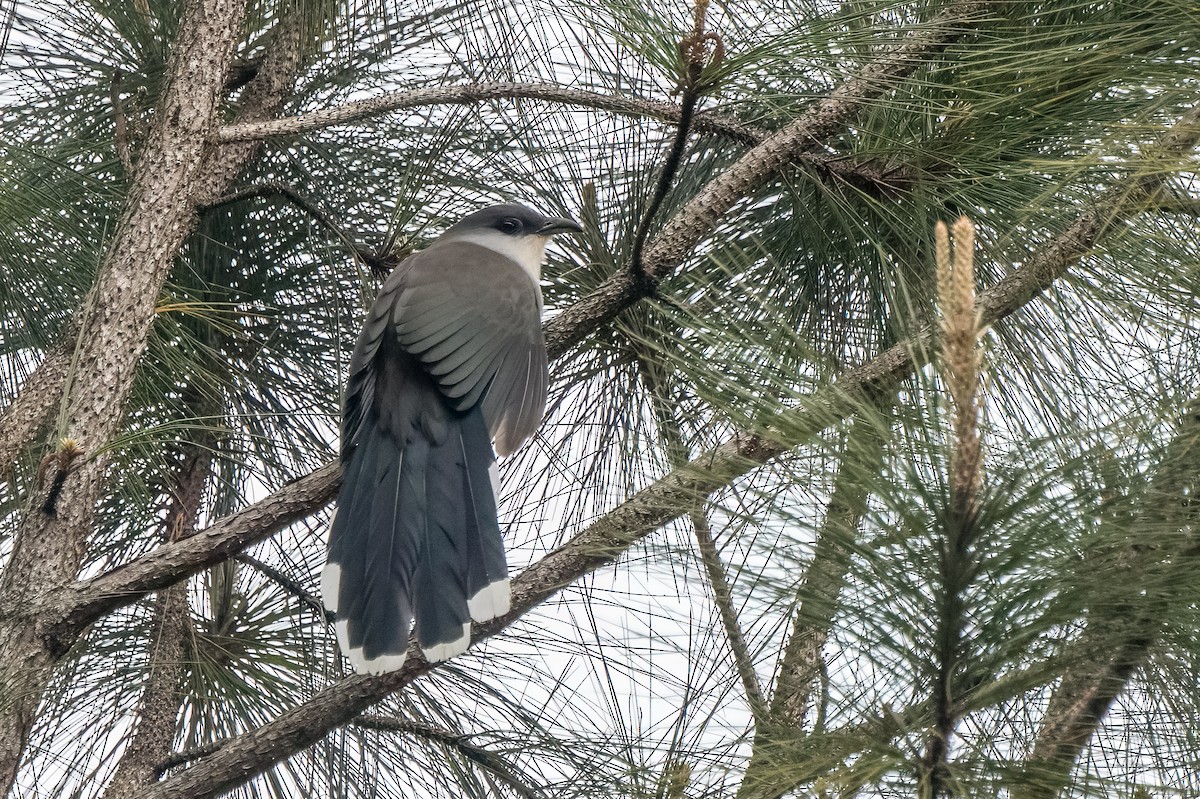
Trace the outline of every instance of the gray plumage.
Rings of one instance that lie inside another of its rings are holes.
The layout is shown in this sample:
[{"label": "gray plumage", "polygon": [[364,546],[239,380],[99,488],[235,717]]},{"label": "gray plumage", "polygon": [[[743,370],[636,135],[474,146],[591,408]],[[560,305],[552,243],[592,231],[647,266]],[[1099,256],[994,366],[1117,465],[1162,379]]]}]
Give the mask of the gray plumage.
[{"label": "gray plumage", "polygon": [[486,208],[461,220],[428,248],[406,259],[388,276],[368,314],[351,360],[343,411],[342,442],[343,484],[330,534],[329,560],[321,578],[325,606],[335,614],[339,643],[357,670],[377,673],[401,667],[414,620],[418,644],[428,659],[443,660],[466,649],[471,621],[485,621],[509,611],[507,569],[497,515],[493,450],[507,456],[536,431],[545,409],[548,365],[540,323],[542,302],[537,282],[545,243],[552,234],[580,228],[569,220],[545,217],[523,206],[511,204]]}]

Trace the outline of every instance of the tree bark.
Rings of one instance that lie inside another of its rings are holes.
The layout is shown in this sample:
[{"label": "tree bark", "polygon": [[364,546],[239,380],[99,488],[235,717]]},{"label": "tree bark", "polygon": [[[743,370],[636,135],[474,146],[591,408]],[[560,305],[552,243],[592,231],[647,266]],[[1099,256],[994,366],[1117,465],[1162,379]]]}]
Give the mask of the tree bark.
[{"label": "tree bark", "polygon": [[69,325],[63,341],[48,353],[22,386],[19,394],[0,413],[0,481],[7,480],[19,455],[34,439],[60,400],[63,386],[66,381],[78,329],[73,325]]},{"label": "tree bark", "polygon": [[202,167],[206,144],[217,124],[221,89],[244,13],[244,0],[193,0],[186,6],[168,67],[168,76],[152,129],[136,171],[122,215],[95,286],[80,317],[81,335],[65,390],[66,411],[62,433],[75,443],[62,449],[45,471],[47,477],[17,530],[11,559],[0,582],[0,651],[9,665],[0,675],[0,788],[10,789],[31,728],[38,700],[48,681],[53,664],[72,643],[47,634],[41,619],[50,595],[75,581],[108,461],[101,449],[114,434],[154,317],[154,307],[169,267],[191,225],[195,180]]},{"label": "tree bark", "polygon": [[[182,697],[181,684],[192,631],[186,581],[180,582],[156,594],[148,675],[138,705],[135,730],[106,789],[105,799],[129,799],[139,788],[156,780],[156,766],[172,752]],[[188,446],[189,450],[179,468],[166,521],[164,539],[169,542],[181,540],[194,534],[206,486],[211,473],[213,439],[204,435],[201,440]]]}]

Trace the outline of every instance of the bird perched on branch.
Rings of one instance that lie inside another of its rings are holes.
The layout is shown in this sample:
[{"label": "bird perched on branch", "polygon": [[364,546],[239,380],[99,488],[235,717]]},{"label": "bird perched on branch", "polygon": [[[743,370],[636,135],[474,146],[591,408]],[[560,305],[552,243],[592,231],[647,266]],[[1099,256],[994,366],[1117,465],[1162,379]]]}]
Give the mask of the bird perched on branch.
[{"label": "bird perched on branch", "polygon": [[418,645],[429,661],[446,660],[468,649],[471,622],[486,621],[509,612],[510,596],[505,556],[497,515],[498,473],[494,455],[509,455],[537,430],[546,406],[547,358],[541,327],[540,269],[549,237],[582,228],[570,219],[544,216],[521,204],[485,207],[454,224],[428,248],[405,259],[390,273],[370,310],[352,356],[343,412],[341,456],[343,479],[322,578],[322,600],[334,617],[340,647],[358,672],[379,673],[396,670],[403,664],[413,621]]}]

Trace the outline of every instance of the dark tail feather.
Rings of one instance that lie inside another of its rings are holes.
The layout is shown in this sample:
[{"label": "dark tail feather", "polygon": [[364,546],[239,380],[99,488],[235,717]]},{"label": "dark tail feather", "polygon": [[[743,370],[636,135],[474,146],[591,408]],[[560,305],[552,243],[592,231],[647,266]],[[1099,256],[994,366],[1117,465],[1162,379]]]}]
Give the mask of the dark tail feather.
[{"label": "dark tail feather", "polygon": [[457,428],[461,422],[456,419],[450,421],[448,433],[442,443],[429,451],[427,487],[428,519],[414,586],[414,602],[418,641],[427,659],[434,661],[446,660],[466,650],[470,639],[466,581],[467,558],[465,506],[459,489],[465,467],[459,448],[452,445],[458,441]]},{"label": "dark tail feather", "polygon": [[477,408],[464,418],[460,431],[459,443],[466,467],[461,476],[467,519],[467,591],[469,611],[473,621],[482,622],[506,614],[510,608],[510,592],[503,540],[497,517],[497,498],[493,480],[498,484],[498,477],[486,422],[481,410]]},{"label": "dark tail feather", "polygon": [[322,594],[327,609],[335,613],[339,644],[357,672],[380,673],[397,669],[404,663],[412,617],[410,592],[418,542],[424,516],[424,455],[421,444],[401,449],[391,436],[382,433],[368,421],[356,447],[346,462],[338,509],[331,528],[328,562],[322,575]]},{"label": "dark tail feather", "polygon": [[470,641],[470,621],[485,621],[508,612],[510,603],[507,571],[490,471],[494,459],[482,411],[477,408],[464,415],[450,417],[442,444],[433,446],[418,432],[402,448],[368,418],[346,463],[338,510],[332,525],[328,563],[321,579],[326,608],[335,613],[339,644],[358,672],[380,673],[397,669],[404,663],[410,627],[415,618],[418,641],[428,660],[444,660],[465,651]]},{"label": "dark tail feather", "polygon": [[477,408],[450,421],[447,438],[430,452],[428,488],[429,522],[414,592],[418,640],[428,660],[444,660],[465,651],[470,642],[470,621],[485,621],[509,611],[509,590],[503,543],[496,515],[496,502],[490,472],[494,459],[482,410]]}]

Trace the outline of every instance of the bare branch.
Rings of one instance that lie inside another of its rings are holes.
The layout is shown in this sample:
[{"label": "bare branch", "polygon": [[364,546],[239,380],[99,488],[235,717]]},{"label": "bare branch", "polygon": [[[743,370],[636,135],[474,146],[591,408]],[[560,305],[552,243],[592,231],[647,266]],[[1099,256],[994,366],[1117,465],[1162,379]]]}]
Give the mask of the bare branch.
[{"label": "bare branch", "polygon": [[[692,32],[679,41],[678,48],[685,61],[683,73],[679,84],[682,94],[676,130],[649,201],[646,205],[636,229],[629,259],[629,268],[635,281],[645,281],[644,293],[651,294],[656,290],[657,281],[645,272],[643,253],[654,221],[673,184],[677,172],[681,164],[688,137],[694,121],[696,107],[703,92],[711,87],[701,81],[701,76],[710,59],[719,63],[725,47],[718,36],[705,32],[707,2],[701,2],[694,5],[694,23]],[[710,39],[714,43],[711,57],[706,46]]]},{"label": "bare branch", "polygon": [[525,799],[540,799],[542,794],[519,778],[513,766],[501,756],[483,747],[470,743],[471,736],[399,718],[370,715],[364,715],[354,720],[353,724],[362,728],[392,732],[428,739],[454,750],[470,761],[502,781]]},{"label": "bare branch", "polygon": [[[532,83],[487,82],[455,86],[443,86],[405,90],[289,118],[260,122],[249,122],[225,126],[218,131],[217,140],[224,143],[257,140],[269,137],[296,135],[399,110],[445,104],[475,104],[495,100],[531,99],[593,108],[627,116],[651,118],[673,123],[679,122],[681,108],[671,103],[622,97],[550,84]],[[763,131],[734,118],[709,112],[696,115],[692,126],[698,131],[722,135],[742,143],[755,143],[765,136]]]},{"label": "bare branch", "polygon": [[187,539],[164,545],[132,562],[92,579],[79,582],[67,589],[58,601],[61,611],[55,626],[56,634],[70,636],[104,614],[151,592],[167,587],[204,568],[227,560],[246,547],[271,535],[292,523],[309,516],[332,500],[340,484],[339,465],[331,463],[287,485],[269,497],[221,520]]}]

